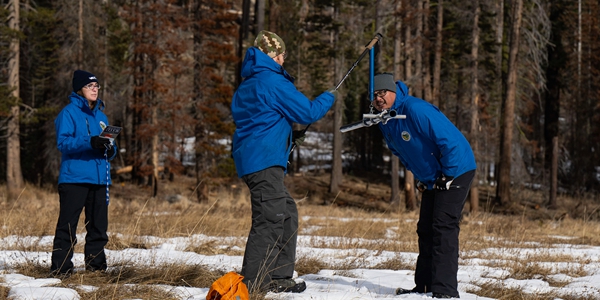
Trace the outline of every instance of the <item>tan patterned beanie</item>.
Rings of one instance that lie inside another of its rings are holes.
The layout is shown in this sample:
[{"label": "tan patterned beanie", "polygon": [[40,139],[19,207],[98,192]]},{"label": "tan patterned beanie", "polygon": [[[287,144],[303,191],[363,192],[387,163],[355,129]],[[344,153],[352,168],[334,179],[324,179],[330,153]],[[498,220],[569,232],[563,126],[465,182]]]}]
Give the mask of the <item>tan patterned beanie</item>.
[{"label": "tan patterned beanie", "polygon": [[262,30],[257,36],[254,42],[254,46],[272,58],[285,52],[285,44],[281,38],[276,34],[270,31]]}]

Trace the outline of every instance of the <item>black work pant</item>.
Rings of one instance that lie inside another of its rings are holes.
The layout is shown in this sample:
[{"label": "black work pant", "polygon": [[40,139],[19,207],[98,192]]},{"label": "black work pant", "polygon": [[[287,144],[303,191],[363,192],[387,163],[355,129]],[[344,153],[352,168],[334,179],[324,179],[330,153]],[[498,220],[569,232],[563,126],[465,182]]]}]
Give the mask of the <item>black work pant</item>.
[{"label": "black work pant", "polygon": [[252,211],[252,225],[248,236],[241,273],[244,277],[243,281],[251,292],[257,289],[262,289],[273,280],[277,279],[292,278],[295,265],[298,223],[298,213],[296,203],[290,195],[284,185],[284,170],[280,167],[272,167],[261,171],[246,175],[242,177],[250,190]]},{"label": "black work pant", "polygon": [[454,180],[450,189],[445,191],[427,190],[423,192],[420,211],[420,215],[417,227],[419,250],[415,274],[416,291],[427,292],[439,293],[455,297],[459,296],[457,288],[457,281],[459,250],[459,223],[464,205],[475,173],[474,169],[458,177]]},{"label": "black work pant", "polygon": [[85,206],[85,221],[86,231],[84,251],[85,263],[86,270],[106,270],[107,266],[104,248],[108,241],[107,229],[108,225],[108,209],[106,201],[106,186],[102,185],[86,184],[59,184],[58,188],[60,200],[60,211],[55,233],[53,245],[51,268],[51,272],[64,273],[72,272],[73,268],[72,257],[77,240],[76,235],[78,222],[82,211]]}]

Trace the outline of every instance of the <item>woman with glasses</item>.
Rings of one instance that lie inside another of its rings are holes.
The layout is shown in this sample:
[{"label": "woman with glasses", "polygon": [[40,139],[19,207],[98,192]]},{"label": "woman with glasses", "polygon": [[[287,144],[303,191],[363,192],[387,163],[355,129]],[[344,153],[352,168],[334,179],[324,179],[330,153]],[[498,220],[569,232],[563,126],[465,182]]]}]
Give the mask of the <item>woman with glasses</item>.
[{"label": "woman with glasses", "polygon": [[60,209],[53,245],[51,263],[51,276],[65,278],[72,274],[74,266],[72,260],[74,249],[77,242],[76,234],[78,222],[81,212],[85,207],[85,220],[86,232],[84,251],[85,269],[89,271],[106,270],[107,266],[104,248],[108,241],[107,229],[108,225],[108,186],[110,182],[110,162],[116,155],[116,147],[111,140],[100,136],[101,132],[108,124],[107,116],[103,113],[104,107],[104,102],[98,98],[100,86],[96,77],[91,73],[77,69],[73,75],[72,83],[73,91],[69,96],[70,102],[59,114],[55,120],[55,125],[57,140],[57,146],[62,155],[58,186]]}]

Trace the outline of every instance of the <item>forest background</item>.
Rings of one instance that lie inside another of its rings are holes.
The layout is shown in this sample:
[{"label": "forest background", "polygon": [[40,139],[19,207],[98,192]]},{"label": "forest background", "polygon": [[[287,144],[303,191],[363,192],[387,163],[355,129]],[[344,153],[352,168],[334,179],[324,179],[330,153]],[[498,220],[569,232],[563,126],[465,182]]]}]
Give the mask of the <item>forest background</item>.
[{"label": "forest background", "polygon": [[[592,197],[597,203],[600,179],[600,1],[596,0],[328,0],[202,0],[102,0],[0,0],[0,65],[0,157],[0,178],[7,186],[7,199],[16,199],[26,183],[54,188],[60,164],[53,123],[58,112],[68,103],[73,70],[84,69],[98,76],[102,88],[99,92],[111,124],[125,128],[117,142],[121,151],[112,165],[116,180],[127,180],[148,188],[156,196],[162,174],[179,174],[195,177],[194,193],[198,201],[206,201],[210,185],[237,178],[228,147],[235,127],[230,112],[230,100],[240,82],[239,69],[245,50],[252,45],[256,33],[263,29],[277,32],[285,41],[288,54],[284,67],[294,77],[297,88],[311,98],[337,84],[378,32],[383,37],[376,46],[375,72],[392,72],[409,86],[411,94],[437,105],[471,142],[478,164],[477,178],[470,193],[470,210],[478,210],[481,190],[491,191],[496,206],[509,208],[518,201],[510,192],[527,187],[543,190],[543,206],[557,207],[557,193]],[[341,134],[338,127],[358,120],[369,111],[368,85],[369,69],[366,59],[358,64],[342,85],[334,107],[324,119],[310,126],[310,131],[328,134],[330,174],[329,193],[338,194],[343,176],[386,178],[391,188],[390,203],[399,202],[410,211],[416,207],[414,179],[387,150],[377,126]],[[290,173],[301,171],[300,150],[291,157]],[[191,153],[185,150],[188,141],[194,141]]]}]

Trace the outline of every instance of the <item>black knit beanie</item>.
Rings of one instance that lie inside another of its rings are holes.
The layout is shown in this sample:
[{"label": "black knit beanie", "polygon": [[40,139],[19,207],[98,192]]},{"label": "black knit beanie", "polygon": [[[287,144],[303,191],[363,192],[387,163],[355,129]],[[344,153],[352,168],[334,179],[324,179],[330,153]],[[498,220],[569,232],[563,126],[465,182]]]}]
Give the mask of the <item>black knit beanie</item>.
[{"label": "black knit beanie", "polygon": [[73,74],[73,78],[72,82],[73,90],[74,91],[76,92],[82,89],[83,87],[92,82],[98,82],[96,76],[86,71],[80,70],[75,70]]}]

